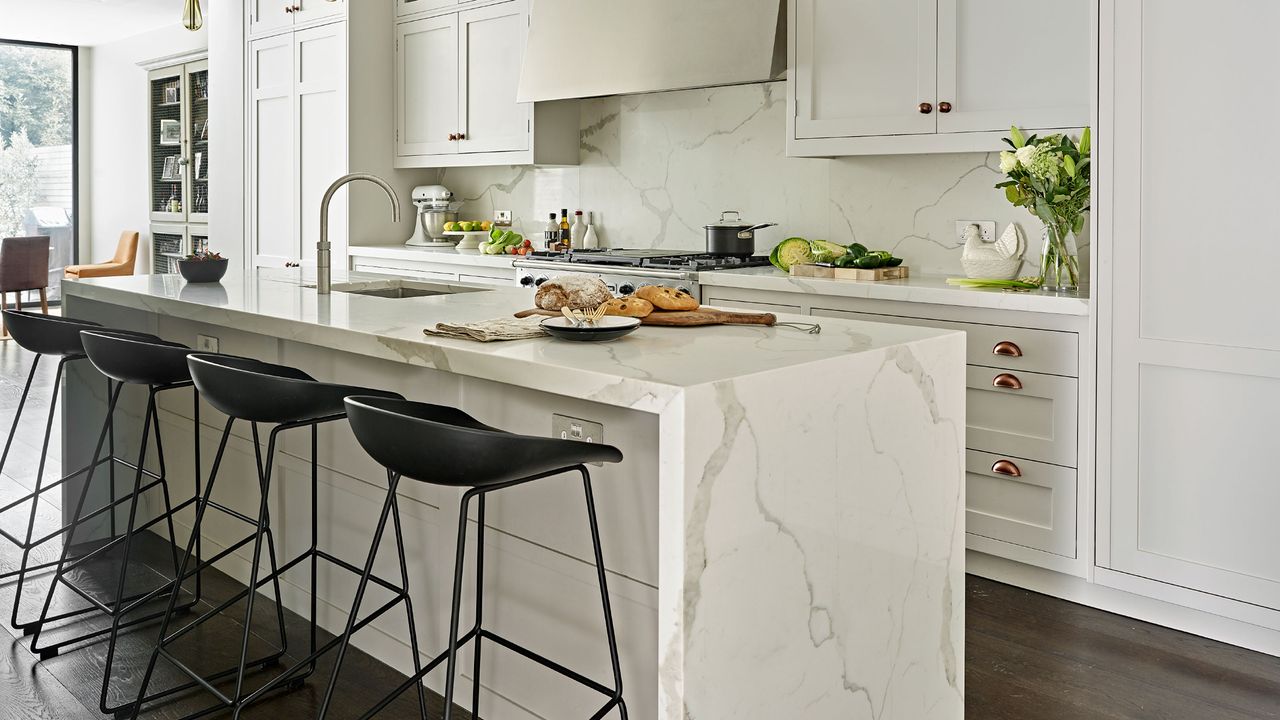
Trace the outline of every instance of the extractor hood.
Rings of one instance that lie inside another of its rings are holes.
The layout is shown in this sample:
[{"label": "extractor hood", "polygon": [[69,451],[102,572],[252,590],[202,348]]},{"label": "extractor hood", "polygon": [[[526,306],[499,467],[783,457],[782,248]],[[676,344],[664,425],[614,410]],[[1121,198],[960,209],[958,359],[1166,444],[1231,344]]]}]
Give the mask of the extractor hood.
[{"label": "extractor hood", "polygon": [[530,27],[518,93],[521,102],[627,94],[762,81],[779,78],[785,70],[785,14],[782,0],[532,0]]}]

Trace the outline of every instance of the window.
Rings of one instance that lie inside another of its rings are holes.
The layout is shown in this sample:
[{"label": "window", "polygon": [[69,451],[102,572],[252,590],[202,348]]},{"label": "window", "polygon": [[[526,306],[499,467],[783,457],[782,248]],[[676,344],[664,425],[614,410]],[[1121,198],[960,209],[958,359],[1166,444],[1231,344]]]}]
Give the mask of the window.
[{"label": "window", "polygon": [[76,225],[77,213],[76,113],[77,49],[67,46],[0,40],[0,237],[44,235],[50,238],[49,299],[57,299],[64,266],[77,263],[78,254]]}]

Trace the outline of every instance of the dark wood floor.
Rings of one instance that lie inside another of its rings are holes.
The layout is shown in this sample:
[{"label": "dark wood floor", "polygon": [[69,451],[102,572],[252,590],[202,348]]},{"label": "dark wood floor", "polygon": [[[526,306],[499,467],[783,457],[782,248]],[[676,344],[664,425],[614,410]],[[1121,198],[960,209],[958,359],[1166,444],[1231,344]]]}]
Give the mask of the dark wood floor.
[{"label": "dark wood floor", "polygon": [[[966,654],[966,716],[971,720],[1238,720],[1280,718],[1280,660],[971,576],[967,583]],[[100,718],[97,707],[105,654],[102,645],[90,645],[40,663],[2,621],[0,636],[0,720]],[[332,717],[349,718],[359,714],[401,679],[392,669],[356,650],[347,660]],[[301,690],[272,697],[245,716],[294,720],[313,716],[330,670],[327,661]],[[178,649],[183,658],[224,666],[237,647],[241,625],[227,616]],[[29,366],[29,359],[11,343],[0,343],[0,433],[5,433]],[[42,422],[35,433],[25,427],[0,482],[0,501],[20,494],[34,469]],[[153,629],[127,635],[113,681],[122,696],[135,688],[153,636]],[[171,718],[207,706],[210,696],[194,693],[174,703],[149,710],[144,718]],[[255,613],[255,650],[265,647],[272,634],[273,607],[259,596],[261,611]],[[216,572],[207,577],[205,608],[240,588],[229,577]],[[291,653],[285,664],[307,643],[303,618],[287,613]],[[404,696],[382,716],[396,718],[416,717],[416,702]],[[43,412],[52,380],[51,363],[31,401]],[[0,609],[6,622],[13,598],[13,582],[0,582]],[[14,549],[0,542],[0,572],[13,567]],[[41,508],[41,524],[56,522],[58,507],[51,503]],[[164,548],[157,542],[147,546],[148,556],[161,568]],[[21,520],[10,512],[0,518],[8,529]],[[155,680],[163,688],[175,677],[166,673]],[[432,698],[432,717],[439,717],[439,698]],[[255,676],[256,684],[271,676],[269,672]],[[42,582],[32,593],[43,599]]]}]

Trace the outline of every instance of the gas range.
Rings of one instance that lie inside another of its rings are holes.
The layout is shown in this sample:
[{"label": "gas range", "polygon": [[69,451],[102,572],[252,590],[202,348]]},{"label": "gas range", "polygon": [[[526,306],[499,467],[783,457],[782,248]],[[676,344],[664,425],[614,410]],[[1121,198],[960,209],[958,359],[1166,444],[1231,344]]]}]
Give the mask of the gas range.
[{"label": "gas range", "polygon": [[695,251],[675,251],[656,249],[601,249],[564,252],[538,251],[515,260],[513,264],[517,269],[517,282],[524,287],[536,287],[557,274],[568,272],[583,273],[601,278],[615,294],[626,295],[645,285],[661,285],[685,290],[701,301],[698,276],[701,272],[764,266],[770,263],[766,256],[736,257],[710,255]]}]

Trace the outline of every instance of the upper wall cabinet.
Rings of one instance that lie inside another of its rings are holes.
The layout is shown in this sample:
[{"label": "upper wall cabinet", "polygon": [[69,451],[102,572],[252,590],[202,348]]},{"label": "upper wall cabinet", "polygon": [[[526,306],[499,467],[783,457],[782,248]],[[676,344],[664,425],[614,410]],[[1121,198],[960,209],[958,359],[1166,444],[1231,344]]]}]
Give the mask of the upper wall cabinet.
[{"label": "upper wall cabinet", "polygon": [[1091,86],[1091,0],[794,0],[790,5],[788,155],[819,156],[898,153],[988,151],[1001,148],[1000,139],[1011,125],[1033,129],[1077,128],[1089,123]]},{"label": "upper wall cabinet", "polygon": [[331,18],[342,14],[346,7],[346,0],[246,0],[249,33],[251,37],[260,37]]},{"label": "upper wall cabinet", "polygon": [[[576,101],[531,104],[515,102],[528,28],[528,0],[509,0],[474,9],[436,13],[398,23],[396,33],[396,167],[437,167],[512,164],[577,164],[578,155],[579,118]],[[441,0],[401,0],[401,7],[410,6],[413,12],[438,7]]]}]

